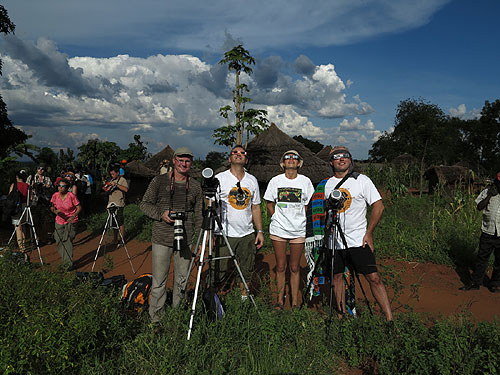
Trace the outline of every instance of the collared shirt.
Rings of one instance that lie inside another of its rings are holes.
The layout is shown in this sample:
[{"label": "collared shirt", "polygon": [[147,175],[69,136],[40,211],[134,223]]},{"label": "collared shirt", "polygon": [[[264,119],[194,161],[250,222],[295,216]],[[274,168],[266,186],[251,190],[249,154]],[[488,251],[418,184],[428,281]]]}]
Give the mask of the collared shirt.
[{"label": "collared shirt", "polygon": [[[483,214],[481,230],[486,234],[498,236],[500,233],[500,194],[491,197],[488,204],[484,210]],[[485,188],[474,201],[478,204],[487,197],[488,189],[489,188]]]}]

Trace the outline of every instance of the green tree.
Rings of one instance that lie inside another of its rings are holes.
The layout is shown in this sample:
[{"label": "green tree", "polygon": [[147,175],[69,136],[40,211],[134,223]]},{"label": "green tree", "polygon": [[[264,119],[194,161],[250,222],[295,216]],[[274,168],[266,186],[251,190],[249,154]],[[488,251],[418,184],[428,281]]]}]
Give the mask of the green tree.
[{"label": "green tree", "polygon": [[317,153],[323,149],[324,147],[325,146],[318,141],[313,141],[302,136],[303,135],[299,135],[292,138],[297,141],[298,141],[308,148],[310,150],[315,153]]},{"label": "green tree", "polygon": [[478,166],[490,173],[498,172],[500,161],[500,99],[493,102],[486,101],[482,109],[480,118],[476,120],[470,120],[463,123],[462,127],[466,148],[469,152],[469,159],[474,159]]},{"label": "green tree", "polygon": [[[215,139],[214,143],[231,147],[236,144],[243,144],[244,136],[246,135],[245,147],[251,134],[255,135],[259,134],[266,129],[269,125],[267,118],[267,110],[247,109],[245,104],[252,100],[244,94],[249,92],[248,86],[242,82],[240,85],[240,78],[242,71],[248,75],[252,74],[252,69],[250,66],[255,64],[255,60],[250,54],[248,50],[244,49],[242,45],[239,45],[224,53],[224,57],[218,64],[227,64],[229,71],[235,71],[235,88],[233,91],[233,107],[229,105],[219,108],[219,114],[226,119],[227,125],[219,128],[215,130],[213,135]],[[230,118],[230,112],[234,112],[234,124]]]},{"label": "green tree", "polygon": [[143,161],[147,159],[152,155],[147,152],[147,148],[144,142],[140,140],[140,135],[134,135],[134,143],[130,143],[128,149],[122,150],[119,156],[119,159],[124,159],[129,162],[134,160]]},{"label": "green tree", "polygon": [[463,141],[461,130],[437,105],[426,102],[422,100],[407,99],[398,104],[393,133],[385,132],[373,145],[369,153],[371,158],[377,161],[390,161],[401,154],[408,153],[421,161],[422,165],[439,164],[450,164],[458,161]]},{"label": "green tree", "polygon": [[120,147],[113,142],[104,142],[97,139],[92,139],[78,147],[79,152],[78,157],[78,161],[87,168],[92,170],[104,172],[107,171],[109,164],[113,162],[118,161],[121,151]]},{"label": "green tree", "polygon": [[[0,94],[0,169],[4,170],[7,164],[15,160],[16,156],[10,156],[13,154],[20,155],[27,155],[32,157],[31,151],[36,148],[32,145],[24,143],[29,139],[27,134],[14,126],[8,117],[7,107]],[[6,9],[0,4],[0,33],[7,34],[13,34],[15,29],[15,24],[11,22]],[[2,75],[2,61],[0,58],[0,75]]]},{"label": "green tree", "polygon": [[44,147],[42,148],[41,148],[36,157],[37,162],[40,164],[44,164],[48,167],[57,168],[58,162],[58,157],[56,153],[50,148],[48,147]]},{"label": "green tree", "polygon": [[225,152],[218,152],[212,151],[207,154],[204,164],[204,167],[208,167],[214,170],[214,171],[221,167],[228,158],[228,154]]}]

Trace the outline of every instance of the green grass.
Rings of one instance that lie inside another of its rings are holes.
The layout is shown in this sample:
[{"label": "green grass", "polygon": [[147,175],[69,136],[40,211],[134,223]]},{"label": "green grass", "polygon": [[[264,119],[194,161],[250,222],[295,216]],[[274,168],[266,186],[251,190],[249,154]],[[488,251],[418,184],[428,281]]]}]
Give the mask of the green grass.
[{"label": "green grass", "polygon": [[496,322],[473,323],[468,316],[434,319],[410,313],[398,313],[393,324],[386,323],[378,316],[371,316],[361,307],[358,319],[333,319],[329,339],[325,337],[326,318],[324,314],[307,309],[277,312],[271,308],[267,288],[262,288],[263,294],[257,298],[260,315],[250,303],[242,303],[236,291],[223,297],[227,314],[221,321],[211,322],[206,320],[199,302],[191,340],[186,340],[190,312],[189,308],[167,309],[162,324],[164,334],[155,335],[144,313],[133,320],[122,312],[119,297],[89,284],[73,285],[73,276],[68,273],[54,273],[13,262],[7,256],[0,259],[0,287],[3,292],[0,296],[0,372],[18,374],[203,374],[343,374],[348,366],[362,369],[367,373],[392,374],[496,374],[500,365],[500,325]]}]

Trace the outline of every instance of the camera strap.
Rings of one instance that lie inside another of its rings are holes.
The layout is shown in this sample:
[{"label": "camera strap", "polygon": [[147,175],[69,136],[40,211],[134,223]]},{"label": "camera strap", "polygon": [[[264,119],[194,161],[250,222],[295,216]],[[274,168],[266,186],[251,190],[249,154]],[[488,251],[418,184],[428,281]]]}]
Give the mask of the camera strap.
[{"label": "camera strap", "polygon": [[[171,172],[170,183],[170,204],[169,213],[173,208],[173,201],[175,190],[175,178],[174,171]],[[189,176],[186,176],[185,193],[185,203],[184,212],[187,212],[187,205],[189,186]]]},{"label": "camera strap", "polygon": [[334,188],[334,190],[340,189],[339,188],[353,173],[354,172],[350,172],[346,174],[339,182]]}]

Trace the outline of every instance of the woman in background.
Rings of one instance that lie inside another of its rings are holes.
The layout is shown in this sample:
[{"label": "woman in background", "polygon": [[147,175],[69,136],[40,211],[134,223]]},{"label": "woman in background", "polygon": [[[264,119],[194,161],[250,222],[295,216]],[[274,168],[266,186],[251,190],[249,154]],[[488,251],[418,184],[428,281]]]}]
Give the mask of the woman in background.
[{"label": "woman in background", "polygon": [[56,241],[59,253],[62,259],[62,267],[68,270],[73,269],[73,246],[72,242],[76,235],[76,231],[75,224],[78,220],[78,215],[81,210],[81,206],[75,194],[70,191],[68,191],[72,183],[67,179],[61,179],[57,186],[58,192],[54,193],[51,200],[52,205],[51,210],[56,216],[54,237]]}]

